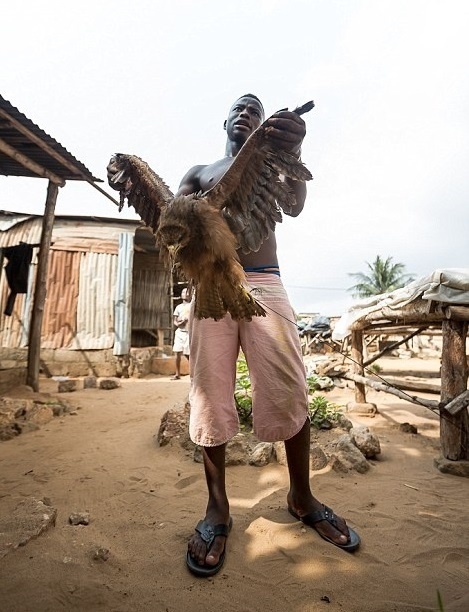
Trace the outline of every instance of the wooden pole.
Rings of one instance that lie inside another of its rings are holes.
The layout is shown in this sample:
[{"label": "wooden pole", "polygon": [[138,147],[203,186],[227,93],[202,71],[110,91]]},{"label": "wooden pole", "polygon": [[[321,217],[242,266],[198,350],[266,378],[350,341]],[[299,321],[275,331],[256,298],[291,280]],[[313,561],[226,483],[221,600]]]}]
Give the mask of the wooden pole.
[{"label": "wooden pole", "polygon": [[356,386],[359,383],[366,385],[378,391],[382,391],[396,396],[406,401],[427,407],[433,411],[437,411],[440,407],[440,402],[419,397],[405,393],[398,388],[385,383],[374,380],[364,376],[352,373],[343,374],[343,378],[354,381]]},{"label": "wooden pole", "polygon": [[40,354],[42,324],[45,304],[48,262],[54,219],[55,208],[59,186],[53,182],[49,180],[47,191],[47,195],[43,220],[39,252],[33,305],[30,326],[28,344],[28,358],[26,384],[31,387],[35,392],[39,391],[39,376]]},{"label": "wooden pole", "polygon": [[[360,330],[353,330],[351,333],[351,357],[354,363],[354,373],[362,377],[364,375],[363,358],[363,332]],[[355,402],[361,404],[366,403],[366,397],[365,384],[359,382],[355,382]]]},{"label": "wooden pole", "polygon": [[[466,352],[466,336],[468,326],[467,322],[454,320],[445,320],[442,324],[443,343],[442,348],[441,377],[441,402],[445,404],[456,398],[467,390],[468,370]],[[455,461],[462,460],[469,460],[468,444],[469,440],[469,417],[466,409],[453,415],[443,407],[440,412],[440,439],[442,456],[446,459]]]}]

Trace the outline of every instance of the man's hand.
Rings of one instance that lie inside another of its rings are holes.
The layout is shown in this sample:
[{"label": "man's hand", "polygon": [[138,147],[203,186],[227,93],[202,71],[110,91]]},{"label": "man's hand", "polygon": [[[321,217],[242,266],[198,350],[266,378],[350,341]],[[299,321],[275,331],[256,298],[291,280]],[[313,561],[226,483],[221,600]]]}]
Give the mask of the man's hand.
[{"label": "man's hand", "polygon": [[297,113],[286,111],[279,111],[270,117],[266,122],[267,126],[266,135],[275,147],[293,154],[299,154],[301,150],[301,145],[306,133],[306,125],[302,118]]}]

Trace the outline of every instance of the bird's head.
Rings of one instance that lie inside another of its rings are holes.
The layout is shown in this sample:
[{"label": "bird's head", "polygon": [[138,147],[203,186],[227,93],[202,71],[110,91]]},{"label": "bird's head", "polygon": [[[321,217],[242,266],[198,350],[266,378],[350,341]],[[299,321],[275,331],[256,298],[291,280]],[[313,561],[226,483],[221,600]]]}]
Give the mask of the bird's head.
[{"label": "bird's head", "polygon": [[187,196],[177,196],[162,212],[158,229],[156,233],[156,238],[160,245],[167,250],[171,258],[176,258],[178,252],[188,244],[191,238],[191,230],[188,217]]}]

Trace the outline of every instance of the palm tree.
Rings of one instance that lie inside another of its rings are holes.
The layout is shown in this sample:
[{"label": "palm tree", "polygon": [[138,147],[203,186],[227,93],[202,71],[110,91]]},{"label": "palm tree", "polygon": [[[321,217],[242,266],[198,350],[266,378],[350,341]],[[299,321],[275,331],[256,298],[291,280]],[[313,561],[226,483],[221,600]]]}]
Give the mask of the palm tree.
[{"label": "palm tree", "polygon": [[402,287],[407,283],[414,280],[415,276],[405,273],[405,264],[392,262],[393,257],[388,257],[384,260],[378,255],[373,263],[365,262],[368,265],[369,275],[361,272],[355,273],[349,273],[349,275],[355,278],[358,282],[347,290],[354,292],[354,297],[368,297],[379,294],[389,292]]}]

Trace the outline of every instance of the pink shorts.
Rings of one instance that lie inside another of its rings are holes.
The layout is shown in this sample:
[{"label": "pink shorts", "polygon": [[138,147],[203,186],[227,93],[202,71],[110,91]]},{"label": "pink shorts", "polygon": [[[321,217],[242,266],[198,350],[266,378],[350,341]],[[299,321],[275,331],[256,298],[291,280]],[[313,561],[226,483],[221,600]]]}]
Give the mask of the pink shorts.
[{"label": "pink shorts", "polygon": [[249,368],[252,393],[254,434],[262,441],[276,441],[289,439],[299,432],[307,419],[308,405],[306,377],[295,316],[280,278],[276,274],[262,273],[247,273],[247,282],[254,296],[264,307],[267,312],[267,317],[253,317],[252,321],[235,321],[228,315],[221,320],[191,318],[190,327],[190,366],[192,382],[190,394],[190,434],[192,441],[199,445],[209,447],[223,444],[232,438],[239,430],[239,422],[234,400],[236,365],[240,347],[243,351]]}]

